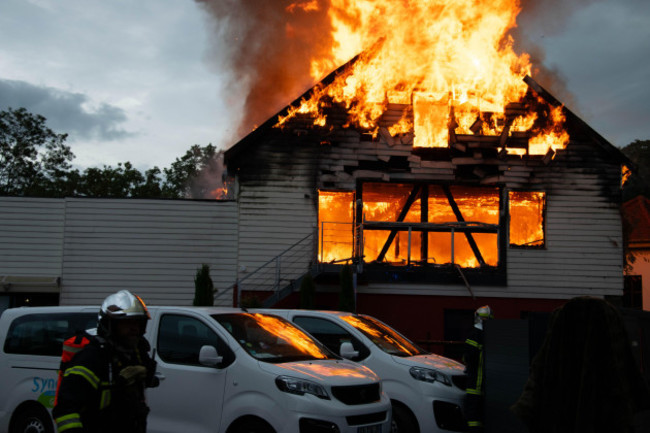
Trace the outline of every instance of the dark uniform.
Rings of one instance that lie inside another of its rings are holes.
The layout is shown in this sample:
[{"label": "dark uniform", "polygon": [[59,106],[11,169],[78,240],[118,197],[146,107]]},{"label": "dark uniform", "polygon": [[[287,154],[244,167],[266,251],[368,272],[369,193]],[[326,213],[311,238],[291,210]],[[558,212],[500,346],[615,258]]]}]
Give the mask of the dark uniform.
[{"label": "dark uniform", "polygon": [[483,431],[485,374],[484,363],[484,336],[483,325],[486,320],[493,318],[492,310],[489,305],[484,305],[476,310],[474,314],[474,326],[469,336],[466,341],[465,348],[464,360],[466,367],[467,380],[465,412],[470,431],[478,432]]},{"label": "dark uniform", "polygon": [[483,405],[484,393],[484,378],[485,380],[483,341],[483,330],[475,327],[466,341],[465,358],[467,379],[466,398],[466,416],[470,430],[480,431],[483,427],[484,403]]},{"label": "dark uniform", "polygon": [[[59,433],[66,432],[72,433],[85,432],[101,433],[106,432],[141,433],[146,432],[146,417],[149,410],[145,401],[144,391],[145,387],[157,385],[158,380],[155,376],[155,362],[148,355],[148,344],[144,337],[137,350],[129,352],[122,351],[100,337],[96,337],[73,358],[65,372],[57,398],[57,403],[53,410],[53,415]],[[128,380],[119,374],[128,366],[142,366],[147,370],[136,379]]]}]

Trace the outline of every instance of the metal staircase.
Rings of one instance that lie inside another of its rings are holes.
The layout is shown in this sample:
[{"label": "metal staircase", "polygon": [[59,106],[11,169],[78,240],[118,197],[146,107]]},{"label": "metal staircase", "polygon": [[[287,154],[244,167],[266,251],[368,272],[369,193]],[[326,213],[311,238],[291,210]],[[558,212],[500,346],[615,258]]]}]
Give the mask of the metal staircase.
[{"label": "metal staircase", "polygon": [[233,290],[237,290],[237,305],[241,305],[241,292],[246,291],[261,291],[265,292],[272,291],[272,295],[263,301],[262,306],[268,308],[290,295],[294,291],[298,290],[304,277],[309,273],[314,277],[320,272],[316,255],[316,248],[314,242],[314,234],[312,233],[299,240],[284,251],[255,270],[238,279],[233,285],[224,290],[218,291],[215,297],[214,305],[232,305]]}]

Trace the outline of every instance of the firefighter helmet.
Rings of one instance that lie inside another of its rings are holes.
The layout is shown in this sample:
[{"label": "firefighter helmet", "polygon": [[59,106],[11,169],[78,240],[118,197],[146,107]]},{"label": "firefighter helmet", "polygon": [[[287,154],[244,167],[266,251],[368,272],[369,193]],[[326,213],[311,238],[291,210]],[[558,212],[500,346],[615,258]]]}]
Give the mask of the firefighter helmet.
[{"label": "firefighter helmet", "polygon": [[147,307],[140,297],[136,296],[127,290],[122,290],[118,292],[110,295],[103,302],[99,313],[98,328],[99,334],[108,337],[111,333],[111,323],[114,320],[131,319],[141,319],[143,324],[142,329],[143,334],[146,322],[150,317]]},{"label": "firefighter helmet", "polygon": [[481,323],[486,320],[489,319],[493,319],[494,317],[493,312],[490,306],[489,305],[485,305],[480,307],[475,311],[474,316],[474,323],[477,324]]}]

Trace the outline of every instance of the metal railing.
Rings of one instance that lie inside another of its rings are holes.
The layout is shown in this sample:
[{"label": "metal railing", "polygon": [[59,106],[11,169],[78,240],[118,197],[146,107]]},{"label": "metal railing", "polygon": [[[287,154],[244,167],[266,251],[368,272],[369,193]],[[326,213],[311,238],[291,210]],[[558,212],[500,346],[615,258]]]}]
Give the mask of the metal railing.
[{"label": "metal railing", "polygon": [[[318,258],[320,263],[338,263],[351,260],[354,254],[354,228],[352,223],[348,222],[326,221],[321,221],[320,236],[319,241],[320,245]],[[336,257],[326,257],[326,251],[334,250],[338,253]]]},{"label": "metal railing", "polygon": [[[296,290],[302,278],[310,271],[314,276],[324,264],[340,264],[364,258],[364,230],[399,230],[408,232],[407,263],[411,263],[412,231],[450,232],[451,263],[456,267],[464,279],[460,266],[456,264],[455,237],[467,233],[495,233],[499,236],[499,225],[476,222],[454,222],[438,224],[432,223],[366,221],[361,225],[354,227],[352,223],[330,221],[322,222],[319,232],[318,245],[314,240],[315,234],[311,233],[290,246],[284,251],[255,270],[238,279],[234,284],[224,290],[219,290],[215,298],[215,305],[233,305],[233,290],[237,290],[237,296],[234,304],[241,305],[241,291],[273,291],[272,299],[280,300],[288,291]],[[332,246],[338,247],[338,257],[324,257]]]},{"label": "metal railing", "polygon": [[299,240],[284,251],[255,270],[238,279],[234,284],[215,297],[215,305],[218,301],[223,305],[227,295],[233,296],[233,290],[237,290],[236,305],[241,305],[241,292],[246,291],[273,291],[272,298],[281,299],[281,296],[286,295],[285,291],[293,291],[297,282],[301,280],[304,275],[310,272],[314,272],[317,262],[314,241],[314,234],[312,233]]}]

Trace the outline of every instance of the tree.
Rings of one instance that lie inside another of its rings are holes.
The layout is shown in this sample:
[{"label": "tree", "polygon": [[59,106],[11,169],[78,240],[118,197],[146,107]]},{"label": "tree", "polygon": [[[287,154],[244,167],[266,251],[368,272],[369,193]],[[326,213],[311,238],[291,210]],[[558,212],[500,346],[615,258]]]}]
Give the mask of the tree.
[{"label": "tree", "polygon": [[180,198],[214,198],[211,191],[223,187],[223,151],[217,151],[212,144],[202,147],[195,144],[181,158],[177,158],[168,169],[164,169],[165,179],[162,190],[164,196]]},{"label": "tree", "polygon": [[343,266],[340,272],[340,280],[341,290],[339,296],[339,310],[343,311],[354,312],[356,311],[354,287],[353,277],[353,273],[351,265],[347,264]]},{"label": "tree", "polygon": [[210,306],[214,305],[214,298],[215,292],[213,282],[210,276],[210,270],[209,265],[203,264],[197,271],[194,281],[195,283],[195,293],[193,303],[194,306]]},{"label": "tree", "polygon": [[46,126],[46,120],[43,116],[30,113],[24,108],[15,109],[10,108],[0,112],[0,194],[25,196],[32,195],[50,195],[54,189],[53,185],[61,175],[67,172],[71,168],[69,163],[75,156],[65,142],[68,134],[56,134]]},{"label": "tree", "polygon": [[643,195],[650,198],[650,140],[636,140],[622,149],[623,153],[636,165],[635,169],[625,185],[623,191],[623,200],[626,201],[639,195]]},{"label": "tree", "polygon": [[105,166],[101,169],[97,168],[87,168],[79,177],[75,186],[73,195],[78,195],[90,197],[99,197],[122,198],[130,197],[147,198],[159,198],[163,197],[161,186],[162,182],[160,169],[157,167],[147,170],[144,175],[140,171],[133,167],[129,161],[125,163],[118,163],[117,167]]},{"label": "tree", "polygon": [[133,189],[144,182],[144,176],[128,162],[123,164],[118,162],[117,167],[105,166],[101,169],[97,168],[89,168],[85,170],[78,186],[77,194],[84,196],[117,198],[131,197]]},{"label": "tree", "polygon": [[74,155],[65,143],[68,134],[56,134],[46,126],[46,120],[43,116],[29,113],[25,108],[0,112],[0,195],[40,196],[55,197],[76,196],[122,198],[130,197],[147,198],[224,198],[224,178],[223,151],[219,151],[211,144],[206,146],[194,145],[180,158],[163,170],[156,167],[141,172],[129,162],[119,163],[115,166],[89,167],[82,172],[71,168],[70,161],[74,160]]}]

